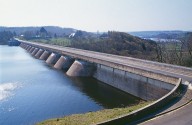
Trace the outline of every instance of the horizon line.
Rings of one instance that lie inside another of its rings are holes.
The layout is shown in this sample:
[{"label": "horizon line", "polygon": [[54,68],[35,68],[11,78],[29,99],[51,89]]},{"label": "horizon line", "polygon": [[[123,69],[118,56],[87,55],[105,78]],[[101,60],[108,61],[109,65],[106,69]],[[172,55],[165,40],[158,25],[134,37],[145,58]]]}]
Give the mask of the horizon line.
[{"label": "horizon line", "polygon": [[80,29],[69,27],[65,27],[54,25],[41,25],[33,26],[35,25],[31,26],[33,25],[25,26],[1,26],[0,24],[0,28],[26,28],[31,27],[35,28],[42,27],[57,27],[65,29],[69,29],[80,30],[88,32],[99,32],[97,31],[102,32],[114,31],[125,32],[167,32],[171,31],[169,32],[175,31],[188,32],[192,32],[192,28],[191,30],[177,29],[171,29],[173,30],[167,29],[162,29],[164,30],[161,29],[157,30],[159,29],[153,30],[132,30],[128,31],[114,30],[100,31],[98,30],[94,31],[90,31],[82,29]]}]

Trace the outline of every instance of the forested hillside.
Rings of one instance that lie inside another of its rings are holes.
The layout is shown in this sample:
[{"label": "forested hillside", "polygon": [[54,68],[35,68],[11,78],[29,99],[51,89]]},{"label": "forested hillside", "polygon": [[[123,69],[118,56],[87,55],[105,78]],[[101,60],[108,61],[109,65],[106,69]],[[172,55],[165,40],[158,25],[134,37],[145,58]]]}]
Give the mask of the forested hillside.
[{"label": "forested hillside", "polygon": [[156,56],[156,44],[154,41],[141,39],[141,38],[133,36],[129,34],[122,32],[117,32],[109,31],[108,33],[104,34],[97,38],[87,37],[74,37],[72,40],[70,47],[78,48],[83,49],[101,52],[119,55],[125,56],[129,56],[139,58],[146,59],[155,60]]},{"label": "forested hillside", "polygon": [[[0,27],[0,31],[8,31],[16,33],[18,35],[25,34],[26,32],[30,33],[29,32],[32,34],[36,34],[36,32],[40,30],[42,27]],[[58,36],[62,36],[67,34],[67,35],[75,32],[76,30],[72,28],[63,28],[55,26],[44,26],[45,29],[52,35],[57,34]]]},{"label": "forested hillside", "polygon": [[13,33],[12,33],[9,31],[3,31],[1,32],[0,33],[0,45],[6,45],[7,43],[10,39],[11,38],[13,37]]}]

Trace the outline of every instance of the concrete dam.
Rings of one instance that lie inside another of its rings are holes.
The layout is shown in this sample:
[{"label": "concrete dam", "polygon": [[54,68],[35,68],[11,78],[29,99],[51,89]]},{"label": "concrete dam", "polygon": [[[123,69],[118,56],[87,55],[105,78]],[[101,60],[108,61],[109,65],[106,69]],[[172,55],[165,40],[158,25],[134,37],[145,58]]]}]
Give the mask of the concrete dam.
[{"label": "concrete dam", "polygon": [[102,53],[85,50],[78,49],[45,44],[41,43],[30,42],[17,39],[15,39],[21,43],[20,46],[28,51],[33,56],[38,59],[45,60],[47,64],[52,66],[57,69],[64,69],[67,75],[73,77],[79,76],[82,77],[93,77],[109,85],[119,89],[135,96],[141,98],[145,100],[156,100],[162,97],[171,91],[175,87],[177,82],[178,82],[179,78],[182,78],[183,82],[191,80],[192,76],[192,70],[189,68],[160,63],[127,57],[120,56]]}]

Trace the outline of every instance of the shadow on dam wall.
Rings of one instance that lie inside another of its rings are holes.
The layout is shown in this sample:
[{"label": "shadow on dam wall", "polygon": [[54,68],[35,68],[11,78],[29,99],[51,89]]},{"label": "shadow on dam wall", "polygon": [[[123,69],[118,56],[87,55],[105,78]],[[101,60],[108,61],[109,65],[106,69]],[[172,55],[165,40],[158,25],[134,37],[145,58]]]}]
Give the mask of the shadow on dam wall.
[{"label": "shadow on dam wall", "polygon": [[70,78],[73,82],[73,86],[77,87],[77,89],[78,89],[88,96],[96,102],[105,107],[106,108],[124,107],[125,107],[137,104],[143,100],[139,98],[122,91],[106,84],[95,79],[96,78],[88,77],[72,77],[74,78]]}]

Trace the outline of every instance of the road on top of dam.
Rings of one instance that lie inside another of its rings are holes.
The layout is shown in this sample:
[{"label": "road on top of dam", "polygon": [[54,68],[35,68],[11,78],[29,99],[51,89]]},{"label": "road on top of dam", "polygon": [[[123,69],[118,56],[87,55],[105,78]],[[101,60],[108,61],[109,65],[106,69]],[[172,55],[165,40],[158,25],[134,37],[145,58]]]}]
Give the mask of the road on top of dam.
[{"label": "road on top of dam", "polygon": [[[160,65],[168,65],[170,64],[167,64],[150,61],[142,60],[129,57],[118,56],[116,55],[108,54],[97,52],[85,50],[72,48],[68,47],[65,47],[54,45],[40,43],[32,42],[25,41],[17,39],[18,40],[23,43],[29,44],[34,46],[41,47],[48,50],[52,50],[54,52],[62,53],[67,53],[72,54],[79,55],[79,59],[81,59],[81,56],[89,58],[92,58],[101,60],[105,61],[114,62],[117,64],[138,68],[142,69],[143,70],[150,71],[166,75],[175,77],[182,78],[183,81],[189,81],[191,84],[192,80],[192,69],[184,67],[180,67],[188,70],[187,71],[187,72],[182,70],[171,68],[166,67]],[[170,66],[174,66],[172,65],[170,65]],[[70,56],[72,55],[67,55]],[[178,67],[180,66],[175,66]]]}]

